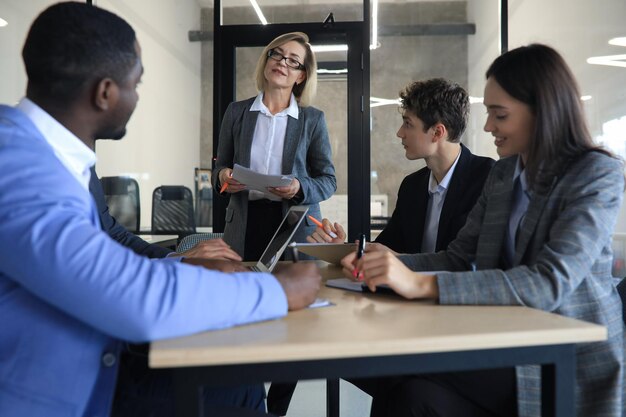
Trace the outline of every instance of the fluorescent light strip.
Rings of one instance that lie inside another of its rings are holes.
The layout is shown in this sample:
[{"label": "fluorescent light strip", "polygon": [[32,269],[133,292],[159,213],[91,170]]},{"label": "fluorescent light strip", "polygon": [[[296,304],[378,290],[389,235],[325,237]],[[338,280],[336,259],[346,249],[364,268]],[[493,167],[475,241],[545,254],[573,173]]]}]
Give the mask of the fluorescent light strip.
[{"label": "fluorescent light strip", "polygon": [[339,44],[337,45],[312,45],[312,48],[313,52],[338,52],[347,51],[348,49],[348,45],[343,44]]},{"label": "fluorescent light strip", "polygon": [[625,46],[626,48],[626,37],[615,37],[617,38],[610,39],[608,42],[609,44],[619,46]]},{"label": "fluorescent light strip", "polygon": [[400,105],[401,101],[400,102],[400,98],[394,99],[387,99],[375,97],[370,97],[370,108],[377,107],[388,105]]},{"label": "fluorescent light strip", "polygon": [[256,0],[250,0],[250,2],[254,9],[263,25],[267,25],[268,23],[259,6]]},{"label": "fluorescent light strip", "polygon": [[0,27],[4,27],[8,25],[8,22],[1,18],[0,19]]},{"label": "fluorescent light strip", "polygon": [[345,69],[339,69],[335,70],[325,69],[319,69],[318,67],[317,73],[320,74],[334,74],[338,75],[343,74],[347,74],[349,70]]},{"label": "fluorescent light strip", "polygon": [[370,50],[375,49],[378,47],[378,0],[373,0],[372,3],[372,42],[370,46]]},{"label": "fluorescent light strip", "polygon": [[587,59],[587,63],[597,65],[602,65],[611,66],[622,67],[626,68],[626,54],[622,54],[618,55],[600,56],[595,57],[591,57]]}]

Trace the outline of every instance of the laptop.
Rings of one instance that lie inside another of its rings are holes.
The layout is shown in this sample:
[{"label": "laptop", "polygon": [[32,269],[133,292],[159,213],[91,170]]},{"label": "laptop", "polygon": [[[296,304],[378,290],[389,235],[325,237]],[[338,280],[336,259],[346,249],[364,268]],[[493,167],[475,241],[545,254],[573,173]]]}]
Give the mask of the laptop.
[{"label": "laptop", "polygon": [[296,231],[302,222],[308,210],[308,206],[292,206],[286,214],[278,228],[255,266],[250,267],[251,270],[258,272],[271,272],[277,264],[285,249],[291,241]]}]

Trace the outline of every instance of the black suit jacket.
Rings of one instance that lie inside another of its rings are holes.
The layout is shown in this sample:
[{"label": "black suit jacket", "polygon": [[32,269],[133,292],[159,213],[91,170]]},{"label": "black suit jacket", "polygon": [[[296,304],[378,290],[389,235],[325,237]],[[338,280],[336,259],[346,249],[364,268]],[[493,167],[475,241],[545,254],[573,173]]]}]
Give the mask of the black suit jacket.
[{"label": "black suit jacket", "polygon": [[[435,251],[445,250],[465,223],[467,216],[479,197],[488,174],[495,161],[490,158],[473,155],[465,146],[461,145],[462,149],[460,157],[450,182],[446,195],[439,222],[436,246]],[[424,168],[404,178],[399,190],[396,207],[388,224],[375,241],[381,243],[399,253],[421,253],[421,246],[425,225],[427,205],[429,197],[428,188],[430,169]]]},{"label": "black suit jacket", "polygon": [[102,229],[113,239],[132,250],[136,253],[151,258],[163,258],[172,251],[157,245],[149,244],[126,229],[115,220],[110,214],[106,202],[103,189],[98,176],[94,168],[92,166],[89,189],[95,201],[99,214]]}]

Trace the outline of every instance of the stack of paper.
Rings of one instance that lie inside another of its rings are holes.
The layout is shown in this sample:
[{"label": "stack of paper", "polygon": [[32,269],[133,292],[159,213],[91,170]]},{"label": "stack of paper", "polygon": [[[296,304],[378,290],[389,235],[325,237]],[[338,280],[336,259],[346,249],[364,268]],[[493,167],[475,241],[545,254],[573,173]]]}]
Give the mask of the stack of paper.
[{"label": "stack of paper", "polygon": [[276,201],[280,201],[281,198],[271,193],[266,189],[269,187],[273,187],[288,186],[294,177],[287,175],[272,175],[262,174],[235,163],[232,174],[232,178],[246,185],[247,190],[253,190],[262,193],[265,198]]}]

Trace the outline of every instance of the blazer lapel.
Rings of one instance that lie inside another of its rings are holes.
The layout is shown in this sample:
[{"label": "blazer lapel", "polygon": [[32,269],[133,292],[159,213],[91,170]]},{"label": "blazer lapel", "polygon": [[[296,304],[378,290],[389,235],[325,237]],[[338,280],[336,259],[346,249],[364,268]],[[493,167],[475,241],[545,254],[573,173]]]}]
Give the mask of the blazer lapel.
[{"label": "blazer lapel", "polygon": [[429,199],[428,186],[430,170],[424,170],[420,178],[415,191],[412,195],[413,202],[411,206],[414,207],[415,211],[412,215],[412,219],[407,220],[406,224],[416,223],[415,228],[407,227],[404,230],[405,235],[409,243],[408,247],[412,248],[416,248],[416,252],[421,252],[421,246],[423,238],[428,202]]},{"label": "blazer lapel", "polygon": [[453,214],[459,206],[458,202],[464,189],[466,168],[469,161],[469,151],[461,143],[461,154],[458,161],[449,184],[449,188],[446,194],[439,221],[436,248],[442,249],[440,242],[443,241],[449,237],[448,231],[450,222],[453,217]]},{"label": "blazer lapel", "polygon": [[478,269],[484,269],[497,268],[501,267],[502,252],[504,247],[504,241],[511,211],[511,207],[513,194],[513,184],[512,177],[515,165],[511,163],[511,169],[502,172],[489,197],[487,203],[484,213],[483,225],[478,244],[476,262]]},{"label": "blazer lapel", "polygon": [[530,202],[525,216],[519,229],[519,235],[516,246],[514,261],[514,265],[518,265],[521,261],[526,251],[531,238],[534,234],[538,223],[545,206],[554,187],[558,180],[555,178],[547,192],[540,195],[532,192]]},{"label": "blazer lapel", "polygon": [[305,122],[303,121],[304,115],[299,106],[298,111],[298,119],[295,119],[287,115],[288,119],[284,143],[282,165],[282,174],[287,175],[291,174],[293,170],[293,167],[297,151],[301,136],[301,131]]},{"label": "blazer lapel", "polygon": [[239,144],[240,164],[245,167],[250,167],[251,151],[251,147],[254,133],[259,113],[258,111],[250,111],[251,104],[245,108],[242,120],[242,132],[241,139]]}]

